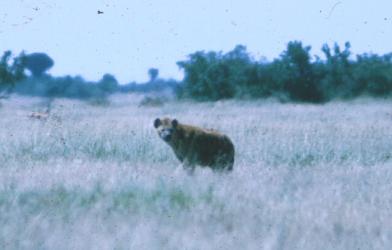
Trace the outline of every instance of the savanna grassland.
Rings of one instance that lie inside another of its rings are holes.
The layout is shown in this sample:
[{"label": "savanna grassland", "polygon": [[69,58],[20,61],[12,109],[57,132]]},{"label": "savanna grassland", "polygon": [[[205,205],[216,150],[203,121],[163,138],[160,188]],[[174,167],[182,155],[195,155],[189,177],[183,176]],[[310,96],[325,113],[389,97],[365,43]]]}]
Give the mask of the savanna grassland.
[{"label": "savanna grassland", "polygon": [[[90,103],[58,99],[52,102],[50,115],[47,120],[32,119],[28,117],[31,112],[44,110],[46,100],[14,96],[0,102],[0,249],[392,249],[392,101],[361,100],[348,102],[334,102],[323,105],[295,104],[282,104],[272,101],[233,101],[198,103],[170,101],[161,107],[137,107],[142,97],[133,95],[113,96],[108,104],[99,105]],[[217,129],[229,135],[236,146],[236,160],[233,173],[217,174],[207,169],[199,168],[193,176],[186,175],[169,147],[159,139],[153,128],[153,119],[164,116],[175,117],[181,122]]]}]

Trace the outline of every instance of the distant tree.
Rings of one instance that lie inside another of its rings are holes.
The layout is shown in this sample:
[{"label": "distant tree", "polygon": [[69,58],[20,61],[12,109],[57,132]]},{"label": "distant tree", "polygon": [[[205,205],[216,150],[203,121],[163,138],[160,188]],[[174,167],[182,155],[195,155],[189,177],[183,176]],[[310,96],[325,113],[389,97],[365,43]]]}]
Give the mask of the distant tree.
[{"label": "distant tree", "polygon": [[31,72],[34,77],[39,77],[41,76],[54,65],[54,62],[47,54],[43,53],[34,53],[26,55],[26,68]]},{"label": "distant tree", "polygon": [[10,68],[12,73],[14,77],[14,80],[17,81],[23,80],[26,76],[25,74],[26,64],[26,56],[23,50],[18,56],[14,58],[13,63]]},{"label": "distant tree", "polygon": [[24,71],[25,67],[25,57],[24,52],[21,52],[19,56],[14,58],[12,63],[11,65],[11,60],[12,52],[10,51],[5,51],[0,60],[0,92],[4,92],[4,91],[8,93],[12,91],[16,82],[18,82],[24,79],[25,77]]},{"label": "distant tree", "polygon": [[342,51],[337,43],[334,44],[333,51],[331,51],[330,47],[325,43],[321,49],[324,54],[326,58],[325,66],[324,68],[325,72],[325,76],[323,80],[323,85],[325,89],[325,92],[329,99],[335,97],[341,97],[345,98],[352,97],[356,96],[360,91],[357,84],[353,80],[352,72],[354,64],[348,59],[351,55],[350,50],[351,46],[349,42],[346,42],[344,50]]},{"label": "distant tree", "polygon": [[294,42],[289,42],[286,51],[285,50],[281,56],[281,59],[286,71],[286,80],[284,84],[285,89],[288,93],[291,99],[296,101],[319,102],[323,101],[323,96],[322,91],[320,86],[316,80],[310,60],[311,59],[309,53],[312,47],[308,46],[304,47],[301,42],[297,41],[292,41]]},{"label": "distant tree", "polygon": [[157,78],[159,74],[159,70],[155,68],[151,68],[148,70],[148,74],[150,78],[150,82],[154,82]]},{"label": "distant tree", "polygon": [[0,60],[0,84],[3,86],[7,84],[9,84],[13,82],[13,78],[12,74],[10,70],[9,61],[11,57],[12,54],[11,51],[5,51]]},{"label": "distant tree", "polygon": [[117,91],[119,86],[118,82],[114,76],[110,74],[105,74],[99,82],[98,85],[99,87],[104,93],[109,94],[113,93]]}]

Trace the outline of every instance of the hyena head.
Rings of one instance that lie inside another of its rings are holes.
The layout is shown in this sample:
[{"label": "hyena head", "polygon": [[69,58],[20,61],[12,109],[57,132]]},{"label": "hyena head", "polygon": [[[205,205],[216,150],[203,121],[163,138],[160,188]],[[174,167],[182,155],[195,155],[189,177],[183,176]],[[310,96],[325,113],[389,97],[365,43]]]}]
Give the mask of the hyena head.
[{"label": "hyena head", "polygon": [[164,140],[166,142],[171,142],[176,132],[177,127],[178,125],[178,121],[175,119],[166,118],[160,119],[161,118],[156,118],[154,121],[154,126],[156,129],[160,138]]}]

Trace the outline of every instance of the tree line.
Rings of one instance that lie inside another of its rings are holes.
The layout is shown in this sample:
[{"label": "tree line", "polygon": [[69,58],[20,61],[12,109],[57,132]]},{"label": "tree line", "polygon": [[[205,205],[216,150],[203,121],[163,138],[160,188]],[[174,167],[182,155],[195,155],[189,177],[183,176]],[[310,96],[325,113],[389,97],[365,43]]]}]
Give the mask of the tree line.
[{"label": "tree line", "polygon": [[44,53],[38,53],[26,54],[23,52],[16,56],[12,57],[12,51],[5,51],[0,60],[0,92],[4,95],[12,93],[35,96],[56,97],[81,98],[101,97],[113,93],[117,90],[117,82],[114,77],[108,74],[104,75],[102,79],[97,83],[91,83],[86,81],[81,77],[73,77],[69,76],[59,77],[53,77],[46,73],[54,64],[54,60]]},{"label": "tree line", "polygon": [[335,99],[349,99],[364,95],[376,97],[389,97],[392,92],[392,53],[381,56],[367,53],[355,56],[350,52],[351,44],[346,42],[343,49],[336,43],[332,48],[326,44],[321,49],[325,59],[316,56],[311,57],[311,46],[305,46],[299,41],[288,42],[286,50],[282,52],[280,56],[272,61],[260,60],[254,60],[242,45],[236,46],[233,50],[226,53],[210,51],[212,52],[199,51],[188,56],[187,60],[176,63],[184,70],[185,76],[182,84],[178,92],[179,97],[200,100],[215,100],[235,98],[261,98],[276,97],[283,101],[312,102],[316,103],[325,102]]},{"label": "tree line", "polygon": [[44,53],[20,54],[13,57],[11,51],[5,51],[0,60],[0,92],[7,93],[15,92],[20,94],[56,97],[83,98],[104,98],[116,92],[157,92],[171,90],[181,99],[191,99],[199,101],[212,101],[235,98],[240,99],[254,99],[274,97],[284,101],[308,102],[321,103],[336,99],[351,99],[359,96],[386,97],[392,96],[392,53],[381,55],[366,53],[354,56],[350,50],[351,46],[349,42],[345,43],[343,49],[336,43],[332,48],[326,44],[321,47],[323,58],[311,55],[311,46],[304,46],[299,40],[287,43],[287,47],[276,60],[268,61],[264,59],[256,60],[247,51],[245,46],[239,45],[227,53],[211,51],[200,51],[190,54],[186,60],[176,63],[184,73],[184,79],[180,82],[170,79],[166,80],[159,77],[159,69],[151,68],[148,72],[150,80],[143,84],[134,82],[124,85],[119,85],[115,77],[110,74],[106,74],[97,82],[89,82],[78,76],[54,77],[46,73],[54,64],[54,60]]},{"label": "tree line", "polygon": [[151,68],[148,72],[150,80],[145,83],[140,83],[132,82],[124,85],[120,85],[114,75],[108,73],[104,74],[100,80],[96,82],[92,81],[86,81],[82,76],[70,76],[54,77],[46,72],[54,66],[54,61],[51,57],[44,53],[38,53],[26,54],[23,52],[18,55],[13,55],[11,51],[5,51],[0,60],[0,97],[13,93],[24,95],[47,97],[53,98],[60,97],[70,98],[102,100],[114,93],[135,92],[154,92],[164,91],[168,89],[174,91],[179,83],[176,80],[168,80],[159,78],[159,70],[155,68]]}]

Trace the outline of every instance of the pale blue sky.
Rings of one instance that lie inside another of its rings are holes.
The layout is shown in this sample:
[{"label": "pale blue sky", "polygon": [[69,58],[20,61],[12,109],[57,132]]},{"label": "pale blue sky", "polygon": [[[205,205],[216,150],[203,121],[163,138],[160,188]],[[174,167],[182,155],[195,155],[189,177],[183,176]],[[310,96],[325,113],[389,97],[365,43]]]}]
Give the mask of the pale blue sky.
[{"label": "pale blue sky", "polygon": [[[243,0],[239,1],[223,0],[197,0],[192,1],[180,0],[113,0],[109,1],[77,0],[0,0],[0,52],[9,49],[18,54],[23,49],[27,52],[47,52],[56,62],[50,73],[54,75],[78,74],[89,80],[99,80],[104,73],[113,73],[121,83],[148,80],[147,71],[150,67],[159,68],[161,77],[181,79],[182,75],[175,62],[185,59],[187,55],[198,50],[230,51],[237,44],[244,44],[256,59],[263,55],[270,60],[277,57],[285,48],[288,41],[301,40],[307,45],[312,45],[312,54],[320,54],[320,49],[323,43],[327,42],[331,45],[336,41],[342,45],[346,41],[351,41],[353,53],[373,52],[381,54],[392,51],[392,0],[299,0],[295,1],[283,0]],[[98,15],[96,10],[101,10],[105,14]]]}]

